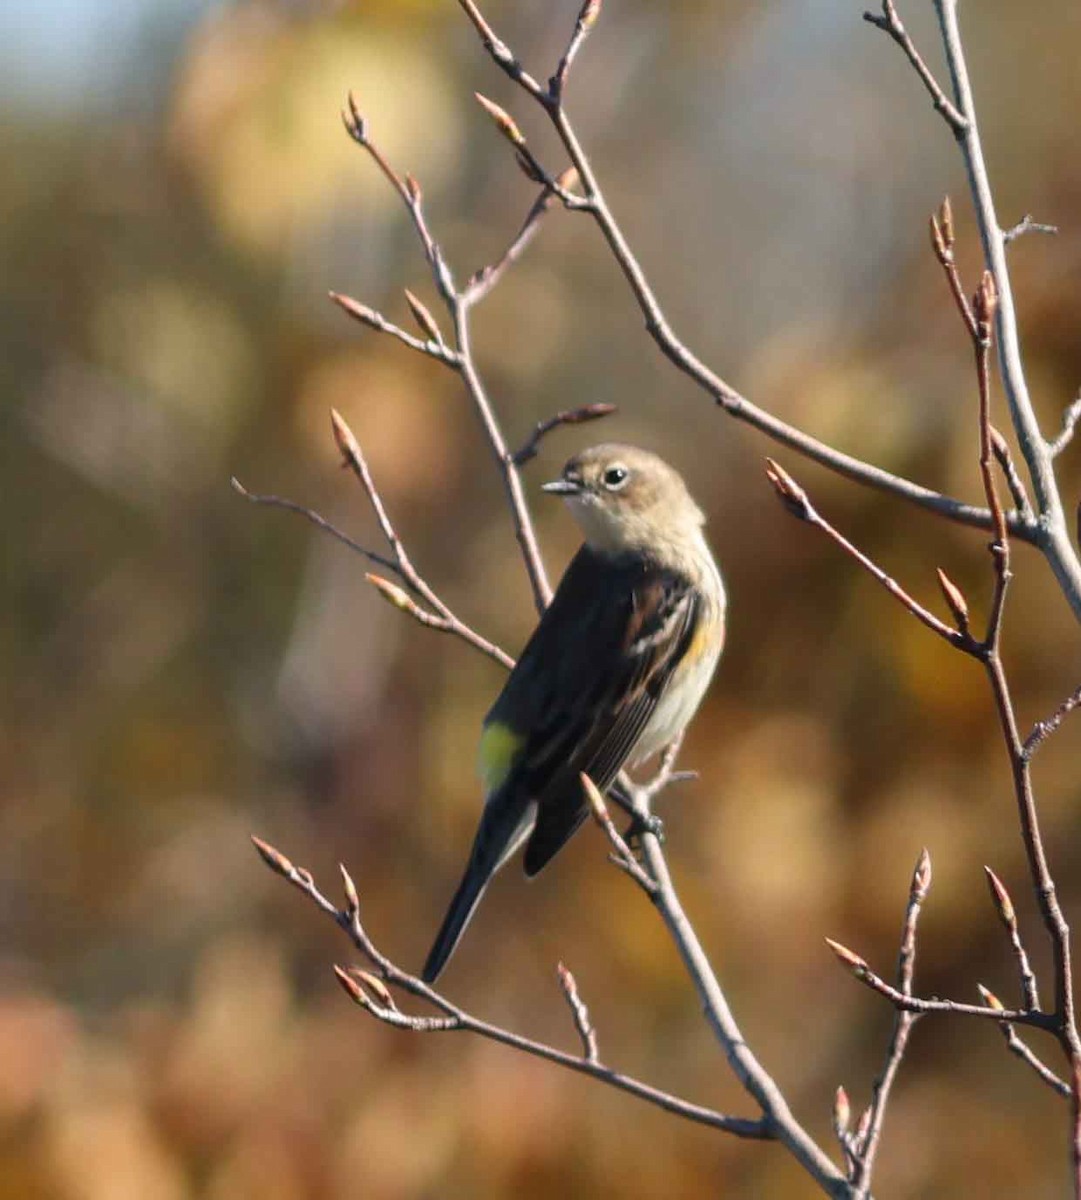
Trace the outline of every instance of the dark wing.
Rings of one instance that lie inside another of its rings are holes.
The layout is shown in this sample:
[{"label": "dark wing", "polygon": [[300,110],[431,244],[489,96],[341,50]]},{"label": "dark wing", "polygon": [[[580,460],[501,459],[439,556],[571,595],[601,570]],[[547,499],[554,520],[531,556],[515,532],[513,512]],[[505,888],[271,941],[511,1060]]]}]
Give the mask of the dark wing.
[{"label": "dark wing", "polygon": [[514,769],[514,784],[538,802],[536,824],[525,853],[525,873],[535,875],[572,835],[586,814],[579,775],[585,771],[603,791],[609,786],[632,751],[694,633],[699,607],[695,590],[683,575],[636,559],[606,561],[584,546],[569,566],[555,596],[486,721],[503,722],[527,737]]}]

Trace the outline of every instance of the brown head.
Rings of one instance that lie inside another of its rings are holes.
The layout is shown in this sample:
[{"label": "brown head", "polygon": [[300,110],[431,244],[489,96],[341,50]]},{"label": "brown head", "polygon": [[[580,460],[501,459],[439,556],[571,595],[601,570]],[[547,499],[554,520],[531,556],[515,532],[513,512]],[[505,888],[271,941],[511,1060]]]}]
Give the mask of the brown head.
[{"label": "brown head", "polygon": [[681,476],[657,455],[627,444],[607,443],[584,450],[567,461],[559,479],[544,485],[544,491],[563,496],[591,548],[610,553],[631,551],[653,553],[664,559],[701,545],[704,516],[689,493]]}]

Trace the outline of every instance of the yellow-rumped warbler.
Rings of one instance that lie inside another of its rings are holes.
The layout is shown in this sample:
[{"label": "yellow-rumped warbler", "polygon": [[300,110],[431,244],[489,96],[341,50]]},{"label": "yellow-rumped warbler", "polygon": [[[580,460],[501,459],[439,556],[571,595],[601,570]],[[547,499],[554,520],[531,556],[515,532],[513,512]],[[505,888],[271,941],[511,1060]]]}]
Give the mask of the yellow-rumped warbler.
[{"label": "yellow-rumped warbler", "polygon": [[603,792],[611,786],[624,764],[637,764],[670,743],[691,720],[712,677],[724,640],[726,592],[702,531],[704,518],[679,474],[654,454],[628,445],[604,444],[569,459],[560,478],[543,489],[564,497],[586,540],[569,565],[550,604],[484,722],[480,748],[480,770],[487,798],[467,868],[425,965],[422,978],[434,982],[449,959],[491,877],[528,837],[523,867],[528,877],[540,871],[577,829],[587,812],[579,773],[586,772]]}]

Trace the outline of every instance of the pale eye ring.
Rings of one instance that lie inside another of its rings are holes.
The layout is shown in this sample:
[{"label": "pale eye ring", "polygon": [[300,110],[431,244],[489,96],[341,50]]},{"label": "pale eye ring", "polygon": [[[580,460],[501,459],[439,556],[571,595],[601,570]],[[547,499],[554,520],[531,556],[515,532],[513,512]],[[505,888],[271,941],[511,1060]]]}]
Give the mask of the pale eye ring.
[{"label": "pale eye ring", "polygon": [[602,478],[603,483],[606,488],[613,491],[619,490],[625,486],[629,479],[630,473],[627,467],[620,463],[616,463],[607,468],[604,472]]}]

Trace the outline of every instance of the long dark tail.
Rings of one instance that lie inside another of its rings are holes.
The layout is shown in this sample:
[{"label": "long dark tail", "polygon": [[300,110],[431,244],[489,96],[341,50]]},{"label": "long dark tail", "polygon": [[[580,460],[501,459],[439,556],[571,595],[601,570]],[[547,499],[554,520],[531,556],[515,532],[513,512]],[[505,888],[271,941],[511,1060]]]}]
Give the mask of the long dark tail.
[{"label": "long dark tail", "polygon": [[423,969],[422,979],[430,984],[436,980],[454,951],[493,875],[527,835],[533,823],[532,805],[523,805],[520,799],[508,797],[505,793],[493,795],[487,803],[473,845],[467,866]]}]

